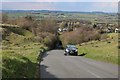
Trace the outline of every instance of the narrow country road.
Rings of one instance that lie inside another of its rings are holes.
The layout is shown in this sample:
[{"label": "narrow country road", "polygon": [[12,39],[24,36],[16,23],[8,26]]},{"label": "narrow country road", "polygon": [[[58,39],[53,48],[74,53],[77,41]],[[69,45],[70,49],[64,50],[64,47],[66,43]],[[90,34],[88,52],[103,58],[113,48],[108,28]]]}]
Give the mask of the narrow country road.
[{"label": "narrow country road", "polygon": [[40,72],[41,78],[118,78],[118,66],[113,64],[97,61],[90,59],[85,58],[82,56],[66,56],[64,55],[64,51],[62,50],[52,50],[48,52],[43,55],[43,57],[42,61],[40,65]]}]

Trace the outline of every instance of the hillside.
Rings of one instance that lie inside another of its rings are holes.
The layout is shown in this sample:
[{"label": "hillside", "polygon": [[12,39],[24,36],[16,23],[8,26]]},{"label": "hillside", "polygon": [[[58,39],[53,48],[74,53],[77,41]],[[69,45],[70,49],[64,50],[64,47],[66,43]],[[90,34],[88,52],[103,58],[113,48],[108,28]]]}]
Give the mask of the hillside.
[{"label": "hillside", "polygon": [[118,34],[116,33],[111,33],[107,34],[108,36],[108,38],[104,40],[100,41],[93,41],[79,45],[78,44],[79,52],[80,56],[82,54],[83,56],[83,53],[85,57],[90,58],[97,60],[99,60],[112,63],[116,63],[117,65],[118,61],[118,47],[119,49],[118,42]]},{"label": "hillside", "polygon": [[5,78],[10,78],[8,77],[15,78],[38,78],[39,76],[39,58],[40,52],[44,47],[43,45],[39,43],[34,40],[34,36],[30,31],[23,29],[19,27],[15,28],[17,27],[3,27],[5,28],[1,28],[3,33],[2,34],[3,39],[2,42],[2,52],[0,52],[1,55],[2,53],[2,70],[3,72],[2,77]]},{"label": "hillside", "polygon": [[[114,31],[117,26],[118,28],[117,21],[117,15],[115,14],[99,13],[92,13],[64,12],[56,12],[52,11],[48,12],[49,11],[35,12],[23,12],[16,12],[12,11],[14,12],[4,13],[2,16],[4,26],[0,24],[0,31],[2,34],[2,41],[0,42],[2,45],[2,50],[0,51],[0,55],[2,55],[2,77],[5,78],[39,78],[40,73],[40,66],[39,64],[41,55],[44,51],[50,49],[48,50],[55,49],[60,47],[64,47],[69,44],[74,44],[78,46],[79,54],[81,56],[82,56],[93,59],[117,64],[118,62],[118,48],[120,48],[120,46],[118,46],[118,34]],[[112,33],[108,33],[108,31],[110,32]]]}]

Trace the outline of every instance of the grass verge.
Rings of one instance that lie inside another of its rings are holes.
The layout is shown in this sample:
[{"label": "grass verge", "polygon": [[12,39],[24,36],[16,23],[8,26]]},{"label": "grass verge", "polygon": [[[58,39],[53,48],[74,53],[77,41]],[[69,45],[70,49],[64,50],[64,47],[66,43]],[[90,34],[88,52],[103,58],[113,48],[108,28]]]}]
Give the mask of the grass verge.
[{"label": "grass verge", "polygon": [[24,46],[20,45],[22,46],[12,46],[12,45],[8,47],[5,48],[7,49],[3,49],[2,52],[2,63],[3,61],[2,68],[2,73],[3,71],[2,77],[5,78],[39,78],[39,57],[40,53],[39,53],[41,49],[43,46],[41,44],[37,43],[31,43],[29,44],[24,44]]},{"label": "grass verge", "polygon": [[38,78],[40,77],[39,70],[39,66],[40,58],[39,60],[40,53],[43,48],[45,48],[45,46],[43,46],[43,45],[39,43],[34,40],[34,36],[30,31],[20,28],[8,27],[2,28],[3,30],[3,31],[2,35],[3,39],[1,43],[2,43],[2,50],[0,51],[0,55],[2,55],[2,77],[5,78]]},{"label": "grass verge", "polygon": [[78,47],[79,55],[83,54],[83,53],[87,55],[84,55],[85,57],[97,60],[108,62],[116,64],[118,64],[118,34],[114,33],[111,34],[108,34],[109,38],[107,40],[99,41],[94,41],[86,43],[82,45],[78,45]]}]

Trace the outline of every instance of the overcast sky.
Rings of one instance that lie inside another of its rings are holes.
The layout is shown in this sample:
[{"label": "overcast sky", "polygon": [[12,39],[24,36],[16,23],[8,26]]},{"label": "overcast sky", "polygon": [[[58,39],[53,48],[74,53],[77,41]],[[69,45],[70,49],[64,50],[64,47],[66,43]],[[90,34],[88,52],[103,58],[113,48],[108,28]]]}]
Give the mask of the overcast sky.
[{"label": "overcast sky", "polygon": [[120,0],[0,0],[3,2],[118,2]]},{"label": "overcast sky", "polygon": [[[20,1],[24,1],[22,0],[16,0],[18,1],[12,0],[4,0],[2,3],[2,9],[5,10],[54,10],[69,11],[76,11],[89,12],[93,11],[108,12],[117,12],[118,10],[118,2],[55,2],[54,1],[56,1],[58,0],[53,0],[53,1],[53,2],[44,2],[39,2],[39,0],[34,1],[36,0],[33,1],[35,2],[31,2],[34,0],[26,0],[26,2],[17,2]],[[71,1],[73,0],[69,0]],[[13,2],[14,1],[16,2]]]}]

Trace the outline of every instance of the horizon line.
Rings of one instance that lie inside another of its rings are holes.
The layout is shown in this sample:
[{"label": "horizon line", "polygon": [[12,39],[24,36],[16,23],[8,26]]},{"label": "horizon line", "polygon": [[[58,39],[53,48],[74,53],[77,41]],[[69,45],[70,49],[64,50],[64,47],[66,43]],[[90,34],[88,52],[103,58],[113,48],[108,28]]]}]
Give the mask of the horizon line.
[{"label": "horizon line", "polygon": [[4,9],[0,10],[1,11],[5,10],[3,11],[7,10],[5,11],[10,10],[12,11],[15,10],[13,11],[17,10],[21,11],[19,10],[30,11],[39,11],[37,10],[42,11],[55,11],[68,12],[90,12],[103,13],[118,13],[118,11],[116,12],[111,12],[99,11],[74,11],[70,10],[72,11],[68,10],[53,10],[41,9]]}]

